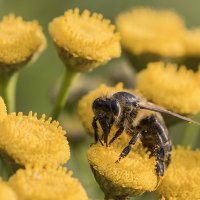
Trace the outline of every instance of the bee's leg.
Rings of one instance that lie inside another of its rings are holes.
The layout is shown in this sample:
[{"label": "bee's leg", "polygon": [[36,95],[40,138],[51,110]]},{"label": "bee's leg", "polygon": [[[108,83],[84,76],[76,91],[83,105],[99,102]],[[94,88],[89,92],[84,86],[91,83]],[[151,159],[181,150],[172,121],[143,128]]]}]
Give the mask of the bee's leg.
[{"label": "bee's leg", "polygon": [[123,132],[124,130],[124,126],[121,126],[117,131],[111,140],[110,139],[109,145],[115,141]]},{"label": "bee's leg", "polygon": [[164,174],[165,169],[164,160],[164,148],[160,147],[159,147],[156,152],[156,172],[158,176],[163,176]]},{"label": "bee's leg", "polygon": [[128,155],[132,147],[136,142],[139,138],[140,137],[140,133],[136,133],[138,134],[134,134],[129,142],[128,146],[125,147],[121,153],[118,160],[115,162],[119,162],[120,160]]},{"label": "bee's leg", "polygon": [[92,126],[94,130],[94,136],[95,142],[96,144],[99,140],[102,145],[103,145],[103,144],[99,136],[98,132],[97,119],[94,117],[93,119]]}]

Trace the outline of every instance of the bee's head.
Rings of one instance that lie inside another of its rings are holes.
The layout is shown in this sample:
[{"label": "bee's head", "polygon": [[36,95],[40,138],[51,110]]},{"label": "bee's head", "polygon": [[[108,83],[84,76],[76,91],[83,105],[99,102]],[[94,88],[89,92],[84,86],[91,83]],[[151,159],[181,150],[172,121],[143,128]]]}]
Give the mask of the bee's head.
[{"label": "bee's head", "polygon": [[108,135],[110,132],[110,130],[115,120],[119,114],[120,110],[120,106],[117,100],[111,98],[107,98],[101,97],[96,99],[95,99],[92,106],[95,117],[99,122],[103,131],[104,137],[104,142],[107,143]]},{"label": "bee's head", "polygon": [[92,108],[93,106],[93,111],[95,115],[95,116],[99,117],[110,116],[112,115],[114,117],[118,116],[120,108],[119,103],[114,99],[109,98],[105,98],[101,97],[103,98],[98,98],[94,100],[93,104]]}]

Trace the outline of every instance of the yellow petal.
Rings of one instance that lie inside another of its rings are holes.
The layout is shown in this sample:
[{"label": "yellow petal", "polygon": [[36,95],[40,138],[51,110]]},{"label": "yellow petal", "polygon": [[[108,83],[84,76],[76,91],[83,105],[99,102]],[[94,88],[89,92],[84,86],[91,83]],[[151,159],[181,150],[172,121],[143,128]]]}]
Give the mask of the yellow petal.
[{"label": "yellow petal", "polygon": [[44,114],[40,120],[37,117],[35,113],[33,116],[31,111],[27,117],[21,113],[17,114],[13,113],[7,116],[0,124],[0,139],[0,149],[2,150],[18,163],[22,165],[33,165],[31,166],[40,165],[45,166],[50,165],[57,166],[66,163],[70,156],[69,147],[67,139],[65,135],[65,131],[60,127],[58,122],[55,121],[51,122],[51,117],[47,121]]},{"label": "yellow petal", "polygon": [[183,66],[178,69],[176,64],[169,64],[165,65],[165,64],[161,62],[157,62],[148,64],[147,68],[142,71],[137,75],[136,88],[149,100],[155,103],[175,112],[186,114],[196,113],[200,111],[200,100],[199,102],[200,96],[200,69],[196,72],[189,70]]},{"label": "yellow petal", "polygon": [[32,169],[28,168],[24,170],[18,170],[16,174],[9,179],[9,184],[12,189],[16,192],[20,200],[88,200],[87,194],[78,180],[72,177],[71,176],[72,172],[66,172],[66,169],[62,168],[56,169],[44,169],[36,168]]}]

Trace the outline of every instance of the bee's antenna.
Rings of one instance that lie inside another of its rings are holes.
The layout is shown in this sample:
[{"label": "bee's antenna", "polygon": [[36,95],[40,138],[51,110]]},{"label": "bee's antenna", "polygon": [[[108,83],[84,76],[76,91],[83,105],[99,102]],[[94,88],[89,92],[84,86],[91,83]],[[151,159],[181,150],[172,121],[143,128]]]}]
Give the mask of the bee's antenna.
[{"label": "bee's antenna", "polygon": [[140,109],[144,109],[153,111],[162,113],[174,116],[181,119],[189,122],[200,126],[200,123],[189,118],[173,112],[166,109],[162,107],[156,105],[152,103],[149,102],[144,104],[139,104]]}]

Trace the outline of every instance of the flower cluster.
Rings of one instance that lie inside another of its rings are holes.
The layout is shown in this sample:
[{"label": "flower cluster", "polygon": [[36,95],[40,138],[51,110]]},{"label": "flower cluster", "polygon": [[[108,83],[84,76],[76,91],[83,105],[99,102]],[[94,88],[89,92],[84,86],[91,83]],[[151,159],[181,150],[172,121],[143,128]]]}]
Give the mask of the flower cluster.
[{"label": "flower cluster", "polygon": [[147,53],[158,55],[162,57],[174,58],[186,56],[200,56],[199,42],[198,42],[200,38],[199,29],[189,30],[185,27],[184,22],[180,16],[171,10],[155,10],[151,8],[147,7],[138,7],[123,13],[118,16],[117,20],[117,24],[119,31],[121,35],[122,43],[123,47],[133,54],[137,55]]},{"label": "flower cluster", "polygon": [[[11,160],[10,167],[14,166],[14,164],[18,164],[18,168],[24,168],[17,170],[16,174],[10,177],[8,184],[15,192],[17,196],[20,200],[36,200],[52,200],[59,199],[57,200],[72,199],[88,199],[87,195],[78,180],[77,180],[70,176],[73,174],[61,165],[66,163],[70,156],[69,147],[65,132],[56,120],[54,121],[50,118],[46,120],[44,115],[38,120],[37,115],[30,112],[28,116],[24,115],[21,113],[15,114],[17,113],[6,114],[6,107],[2,99],[0,99],[1,117],[0,124],[1,130],[0,139],[1,137],[0,148],[0,153],[9,163]],[[16,199],[15,194],[12,194],[12,190],[8,188],[5,194],[10,195],[10,199]],[[0,195],[4,195],[2,190]]]}]

